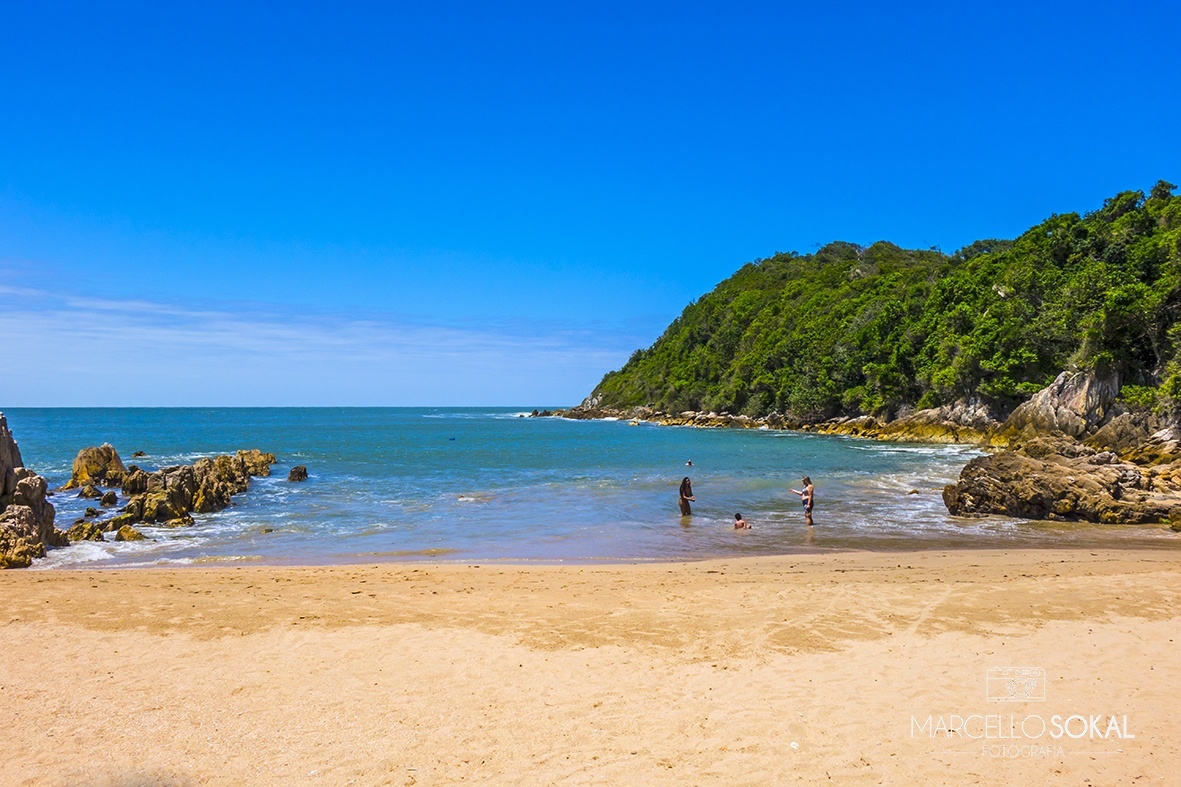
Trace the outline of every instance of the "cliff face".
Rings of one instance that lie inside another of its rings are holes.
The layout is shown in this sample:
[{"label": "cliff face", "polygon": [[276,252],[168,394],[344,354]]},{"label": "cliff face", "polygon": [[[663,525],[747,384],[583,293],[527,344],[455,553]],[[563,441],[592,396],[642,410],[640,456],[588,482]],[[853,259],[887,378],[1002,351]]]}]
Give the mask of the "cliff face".
[{"label": "cliff face", "polygon": [[1061,432],[1079,440],[1093,433],[1106,422],[1107,415],[1115,401],[1120,389],[1118,374],[1101,375],[1081,372],[1062,372],[1050,385],[1016,408],[1005,423],[1006,430],[1029,434]]},{"label": "cliff face", "polygon": [[0,568],[27,567],[34,558],[44,556],[46,546],[63,546],[69,543],[66,535],[54,527],[55,509],[47,500],[47,484],[45,479],[23,466],[21,455],[4,416],[0,413]]},{"label": "cliff face", "polygon": [[0,513],[11,499],[16,483],[14,475],[15,468],[23,467],[23,462],[17,444],[11,434],[4,415],[0,412]]}]

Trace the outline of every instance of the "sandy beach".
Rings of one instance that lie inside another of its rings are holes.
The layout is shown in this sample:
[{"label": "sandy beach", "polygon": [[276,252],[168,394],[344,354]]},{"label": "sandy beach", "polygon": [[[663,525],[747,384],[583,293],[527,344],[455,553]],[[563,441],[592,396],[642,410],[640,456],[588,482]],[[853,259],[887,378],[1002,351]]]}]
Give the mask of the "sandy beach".
[{"label": "sandy beach", "polygon": [[[395,564],[293,568],[260,566],[146,570],[9,571],[0,574],[0,722],[8,741],[0,781],[6,784],[394,784],[505,783],[760,784],[828,782],[847,784],[1176,784],[1181,686],[1178,613],[1181,561],[1176,551],[1022,550],[808,555],[677,564],[561,566]],[[1042,669],[1045,682],[1014,684],[1010,668]]]}]

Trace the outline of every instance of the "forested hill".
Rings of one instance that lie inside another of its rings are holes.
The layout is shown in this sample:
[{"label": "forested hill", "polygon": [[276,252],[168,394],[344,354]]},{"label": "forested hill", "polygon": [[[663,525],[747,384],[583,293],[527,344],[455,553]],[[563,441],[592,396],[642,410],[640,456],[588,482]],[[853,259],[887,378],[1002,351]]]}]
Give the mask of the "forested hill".
[{"label": "forested hill", "polygon": [[1174,185],[1160,181],[1147,197],[1140,191],[1120,192],[1093,213],[1054,215],[1014,240],[980,240],[953,254],[903,249],[884,241],[865,247],[837,241],[810,255],[788,253],[747,264],[681,313],[652,347],[635,352],[622,369],[606,375],[591,395],[604,407],[652,406],[663,411],[708,410],[756,416],[777,412],[807,421],[852,414],[893,415],[901,406],[930,407],[977,395],[1003,412],[1047,384],[1065,368],[1096,368],[1121,372],[1127,397],[1166,404],[1181,398],[1181,196],[1173,196]]}]

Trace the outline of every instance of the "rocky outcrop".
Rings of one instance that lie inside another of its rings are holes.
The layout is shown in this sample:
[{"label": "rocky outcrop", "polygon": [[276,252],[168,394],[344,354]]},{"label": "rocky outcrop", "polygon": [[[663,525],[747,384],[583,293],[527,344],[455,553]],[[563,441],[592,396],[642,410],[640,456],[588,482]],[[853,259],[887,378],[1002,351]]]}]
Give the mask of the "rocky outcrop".
[{"label": "rocky outcrop", "polygon": [[0,413],[0,568],[27,567],[35,558],[44,556],[46,547],[68,545],[67,535],[54,527],[55,509],[47,500],[48,487],[45,479],[24,466],[18,447],[10,432],[5,417]]},{"label": "rocky outcrop", "polygon": [[966,516],[997,514],[1030,519],[1060,519],[1112,523],[1160,523],[1181,521],[1181,441],[1171,428],[1164,428],[1150,412],[1126,413],[1117,402],[1118,377],[1087,372],[1063,372],[1052,384],[1015,409],[992,440],[993,447],[1008,447],[1004,451],[972,460],[962,471],[957,483],[944,488],[944,501],[951,514]]},{"label": "rocky outcrop", "polygon": [[287,480],[290,482],[300,482],[308,480],[308,474],[306,466],[302,465],[298,465],[291,468]]},{"label": "rocky outcrop", "polygon": [[1031,519],[1079,520],[1112,524],[1135,523],[1162,523],[1181,518],[1181,462],[1145,468],[1122,460],[1112,451],[1099,451],[1067,437],[1038,437],[1012,450],[974,459],[962,471],[958,482],[945,488],[943,498],[952,515],[973,516],[996,514]]},{"label": "rocky outcrop", "polygon": [[229,506],[233,495],[246,491],[252,477],[268,476],[276,456],[253,449],[234,454],[200,459],[192,465],[168,467],[149,473],[134,465],[124,471],[122,491],[128,499],[120,514],[100,524],[108,531],[117,530],[126,525],[143,522],[173,527],[193,524],[192,514],[216,512]]},{"label": "rocky outcrop", "polygon": [[[126,469],[113,446],[106,444],[101,446],[85,448],[80,451],[73,462],[71,479],[63,488],[68,489],[79,487],[94,488],[101,486],[120,486],[123,482]],[[85,496],[101,496],[101,492],[97,495],[90,494]]]}]

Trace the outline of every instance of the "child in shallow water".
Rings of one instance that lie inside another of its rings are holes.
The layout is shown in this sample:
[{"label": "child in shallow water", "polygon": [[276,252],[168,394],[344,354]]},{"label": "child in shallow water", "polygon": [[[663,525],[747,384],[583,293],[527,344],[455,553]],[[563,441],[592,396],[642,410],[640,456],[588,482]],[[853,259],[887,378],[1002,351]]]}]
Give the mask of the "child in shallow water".
[{"label": "child in shallow water", "polygon": [[750,527],[745,521],[740,513],[735,513],[734,529],[750,529]]}]

